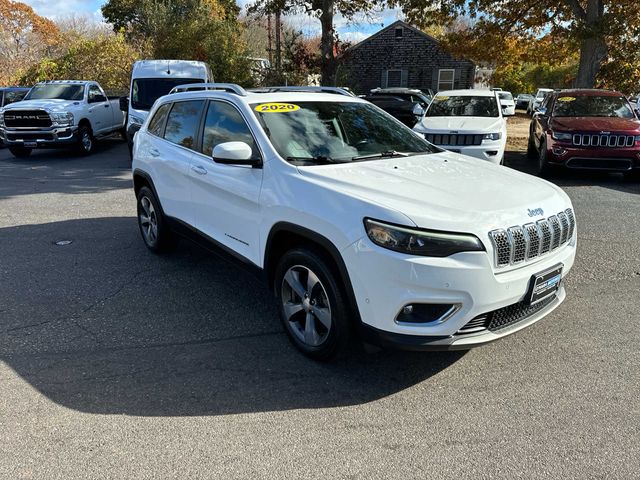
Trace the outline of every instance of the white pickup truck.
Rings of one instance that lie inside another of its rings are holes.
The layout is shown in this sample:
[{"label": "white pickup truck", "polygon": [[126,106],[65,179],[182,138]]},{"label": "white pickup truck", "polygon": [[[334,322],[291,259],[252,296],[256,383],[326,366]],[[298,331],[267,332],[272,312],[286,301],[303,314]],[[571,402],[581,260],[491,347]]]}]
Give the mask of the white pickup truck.
[{"label": "white pickup truck", "polygon": [[109,98],[99,84],[93,81],[81,81],[65,80],[38,83],[29,92],[22,101],[14,103],[0,110],[0,136],[13,155],[20,158],[29,156],[32,150],[38,148],[73,147],[81,154],[88,155],[93,151],[96,139],[123,132],[124,123],[123,113],[119,110],[119,98]]}]

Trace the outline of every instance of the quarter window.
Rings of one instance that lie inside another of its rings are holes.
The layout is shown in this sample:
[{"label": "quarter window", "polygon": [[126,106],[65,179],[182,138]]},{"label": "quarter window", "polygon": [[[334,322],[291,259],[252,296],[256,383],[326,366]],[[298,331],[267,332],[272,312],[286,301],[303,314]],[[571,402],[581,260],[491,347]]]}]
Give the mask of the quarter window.
[{"label": "quarter window", "polygon": [[244,142],[251,146],[254,158],[258,156],[258,154],[254,140],[250,130],[243,118],[236,108],[226,102],[210,101],[205,120],[202,147],[202,153],[211,157],[214,147],[224,142],[239,141]]},{"label": "quarter window", "polygon": [[190,149],[194,149],[196,136],[200,119],[203,101],[186,101],[174,103],[167,120],[164,136],[165,139],[176,144]]},{"label": "quarter window", "polygon": [[153,117],[149,123],[148,128],[148,132],[152,134],[157,136],[162,137],[162,129],[164,125],[165,120],[169,111],[171,104],[164,104],[158,108]]},{"label": "quarter window", "polygon": [[455,76],[455,69],[440,69],[438,76],[438,91],[450,90],[454,90]]}]

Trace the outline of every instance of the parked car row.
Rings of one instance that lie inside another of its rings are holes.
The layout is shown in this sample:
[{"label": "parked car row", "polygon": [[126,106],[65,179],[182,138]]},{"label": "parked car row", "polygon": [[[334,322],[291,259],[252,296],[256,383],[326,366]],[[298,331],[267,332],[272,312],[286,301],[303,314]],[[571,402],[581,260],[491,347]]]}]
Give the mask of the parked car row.
[{"label": "parked car row", "polygon": [[109,97],[97,82],[69,80],[41,82],[30,88],[0,89],[2,104],[0,110],[0,138],[14,156],[21,158],[28,157],[35,148],[72,148],[82,154],[88,155],[93,151],[96,140],[120,134],[127,139],[131,150],[133,137],[144,121],[149,111],[157,99],[169,93],[175,86],[187,83],[209,82],[213,79],[208,65],[202,62],[175,60],[145,60],[134,63],[129,97]]}]

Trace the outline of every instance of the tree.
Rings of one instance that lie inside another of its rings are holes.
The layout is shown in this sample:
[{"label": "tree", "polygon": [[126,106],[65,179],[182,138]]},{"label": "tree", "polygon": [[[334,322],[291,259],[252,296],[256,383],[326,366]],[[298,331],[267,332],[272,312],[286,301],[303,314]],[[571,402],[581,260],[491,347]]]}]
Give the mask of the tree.
[{"label": "tree", "polygon": [[8,83],[15,70],[29,65],[43,56],[52,53],[61,40],[60,32],[53,22],[36,14],[31,7],[23,3],[6,0],[0,0],[0,83]]},{"label": "tree", "polygon": [[91,38],[81,38],[71,45],[65,54],[54,59],[46,58],[31,67],[20,76],[20,82],[29,85],[46,80],[68,79],[87,80],[96,80],[109,92],[121,94],[128,91],[132,65],[140,56],[143,52],[126,41],[123,34],[105,33]]},{"label": "tree", "polygon": [[109,0],[102,8],[103,15],[107,21],[111,23],[116,31],[123,30],[130,41],[135,43],[140,42],[148,44],[152,55],[156,58],[169,58],[198,60],[208,62],[216,79],[244,83],[252,83],[246,48],[242,38],[242,25],[237,18],[239,9],[233,0]]},{"label": "tree", "polygon": [[[635,30],[634,35],[638,35],[640,4],[637,0],[488,0],[480,1],[454,0],[397,0],[397,4],[402,6],[409,20],[423,27],[429,24],[448,21],[459,16],[467,15],[474,19],[479,19],[476,34],[489,33],[493,35],[484,37],[486,47],[490,48],[494,40],[509,37],[537,38],[547,36],[572,47],[574,52],[579,52],[579,65],[575,81],[576,87],[592,87],[596,85],[598,73],[620,40]],[[546,52],[553,55],[558,48],[554,47]]]}]

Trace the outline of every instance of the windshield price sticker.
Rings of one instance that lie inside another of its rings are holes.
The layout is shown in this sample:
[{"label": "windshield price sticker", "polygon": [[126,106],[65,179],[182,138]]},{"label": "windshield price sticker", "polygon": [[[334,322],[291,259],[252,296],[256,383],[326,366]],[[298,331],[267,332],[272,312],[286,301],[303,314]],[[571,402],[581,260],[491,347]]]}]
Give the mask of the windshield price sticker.
[{"label": "windshield price sticker", "polygon": [[445,96],[436,96],[435,99],[439,101],[445,101],[449,99],[451,97]]},{"label": "windshield price sticker", "polygon": [[255,110],[262,113],[276,113],[291,112],[299,110],[300,108],[298,105],[286,103],[264,103],[266,104],[261,104],[255,107]]},{"label": "windshield price sticker", "polygon": [[572,102],[576,100],[576,97],[561,97],[557,99],[559,100],[557,101],[562,102]]}]

